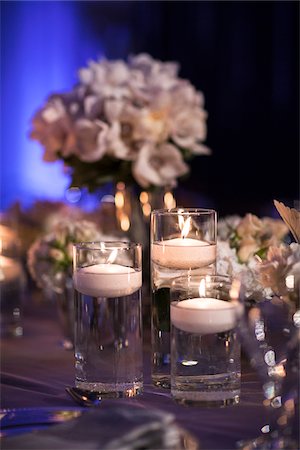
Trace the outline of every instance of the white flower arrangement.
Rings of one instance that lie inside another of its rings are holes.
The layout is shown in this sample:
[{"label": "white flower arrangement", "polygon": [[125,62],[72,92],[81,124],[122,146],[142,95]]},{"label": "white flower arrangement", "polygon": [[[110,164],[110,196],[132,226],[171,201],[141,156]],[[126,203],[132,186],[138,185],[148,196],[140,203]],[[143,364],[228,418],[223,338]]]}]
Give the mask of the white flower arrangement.
[{"label": "white flower arrangement", "polygon": [[104,237],[93,222],[82,220],[77,221],[71,220],[65,220],[58,223],[54,226],[53,230],[36,239],[29,249],[27,256],[27,263],[30,274],[38,287],[43,288],[51,292],[53,291],[58,293],[62,292],[66,282],[66,279],[72,275],[73,249],[73,244],[80,242],[100,241]]},{"label": "white flower arrangement", "polygon": [[185,161],[194,155],[208,155],[211,151],[202,143],[206,138],[206,124],[207,114],[204,108],[204,97],[190,82],[178,77],[178,64],[171,62],[161,62],[146,54],[141,54],[129,58],[128,63],[120,60],[112,61],[103,60],[89,62],[88,66],[79,70],[79,83],[70,92],[51,95],[42,108],[37,111],[33,118],[30,136],[41,143],[44,148],[43,160],[50,162],[61,159],[70,170],[72,179],[71,185],[85,187],[92,191],[107,181],[134,181],[144,188],[156,186],[175,187],[178,178],[188,173],[189,167]]},{"label": "white flower arrangement", "polygon": [[254,215],[248,214],[244,217],[232,216],[219,220],[218,229],[217,262],[217,272],[224,275],[241,276],[246,288],[246,295],[253,300],[259,300],[273,294],[279,294],[284,293],[284,280],[287,274],[293,271],[299,272],[300,268],[300,245],[295,243],[287,244],[284,241],[290,229],[279,219],[266,218],[260,219]]}]

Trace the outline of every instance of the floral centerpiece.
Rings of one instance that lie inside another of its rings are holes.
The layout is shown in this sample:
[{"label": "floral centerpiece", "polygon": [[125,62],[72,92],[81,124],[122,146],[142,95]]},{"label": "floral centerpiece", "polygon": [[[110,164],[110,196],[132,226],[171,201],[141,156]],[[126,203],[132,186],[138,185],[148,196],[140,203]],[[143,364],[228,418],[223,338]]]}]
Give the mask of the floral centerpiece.
[{"label": "floral centerpiece", "polygon": [[68,220],[64,219],[54,224],[52,230],[44,234],[35,240],[28,250],[27,259],[28,268],[31,275],[37,286],[43,289],[46,296],[55,301],[58,313],[58,317],[62,331],[63,337],[62,344],[65,349],[73,349],[74,313],[74,292],[72,276],[73,266],[73,244],[80,242],[85,242],[109,240],[110,242],[116,238],[102,234],[95,223],[87,220],[74,220],[74,218]]},{"label": "floral centerpiece", "polygon": [[284,292],[284,287],[283,283],[286,275],[293,270],[300,271],[300,246],[296,243],[289,244],[284,241],[288,234],[289,230],[288,226],[279,219],[265,218],[261,219],[252,214],[248,214],[244,217],[232,216],[220,220],[218,226],[218,246],[217,271],[221,274],[228,274],[233,276],[242,275],[247,291],[247,296],[254,300],[259,300],[273,294],[280,294]]},{"label": "floral centerpiece", "polygon": [[178,64],[171,62],[161,62],[146,54],[140,54],[129,58],[127,63],[121,60],[111,61],[104,59],[97,61],[90,61],[87,67],[79,69],[79,83],[68,92],[52,94],[34,116],[30,136],[41,143],[44,148],[43,159],[48,162],[62,160],[70,172],[72,186],[86,187],[91,191],[109,181],[137,182],[143,188],[159,186],[175,187],[178,178],[188,173],[189,167],[186,161],[194,155],[208,155],[211,151],[202,143],[206,138],[206,122],[207,114],[204,108],[204,97],[190,82],[178,77]]},{"label": "floral centerpiece", "polygon": [[99,241],[104,238],[94,223],[86,220],[81,220],[77,221],[71,220],[65,220],[56,224],[51,231],[36,239],[30,247],[28,251],[27,265],[30,273],[37,286],[45,289],[51,292],[61,293],[64,289],[68,278],[72,277],[73,248],[73,244],[79,242]]}]

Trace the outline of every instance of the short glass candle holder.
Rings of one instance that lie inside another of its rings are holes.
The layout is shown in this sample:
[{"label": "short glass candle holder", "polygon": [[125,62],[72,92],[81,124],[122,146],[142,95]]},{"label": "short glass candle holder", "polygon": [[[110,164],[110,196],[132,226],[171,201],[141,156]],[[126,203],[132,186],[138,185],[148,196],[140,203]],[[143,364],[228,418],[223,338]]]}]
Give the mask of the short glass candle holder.
[{"label": "short glass candle holder", "polygon": [[237,320],[237,306],[230,299],[231,280],[227,277],[206,275],[208,276],[182,277],[173,280],[171,287],[170,317],[171,321],[171,396],[178,403],[197,406],[222,406],[239,403],[241,374],[240,363],[240,346],[235,328]]}]

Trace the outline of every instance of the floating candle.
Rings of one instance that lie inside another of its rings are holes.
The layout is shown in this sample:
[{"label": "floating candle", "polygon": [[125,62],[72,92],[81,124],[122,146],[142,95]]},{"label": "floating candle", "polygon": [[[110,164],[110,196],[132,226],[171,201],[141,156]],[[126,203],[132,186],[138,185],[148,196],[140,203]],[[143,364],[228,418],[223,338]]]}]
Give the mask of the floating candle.
[{"label": "floating candle", "polygon": [[206,241],[189,238],[173,238],[175,239],[170,239],[153,243],[151,248],[152,256],[152,260],[159,265],[170,268],[183,269],[193,269],[208,266],[216,262],[216,244],[212,244]]},{"label": "floating candle", "polygon": [[103,264],[105,263],[80,268],[74,272],[73,280],[75,288],[84,295],[89,295],[93,297],[110,297],[112,298],[130,295],[139,289],[142,285],[142,272],[134,270],[133,268],[116,264]]},{"label": "floating candle", "polygon": [[196,333],[204,335],[224,332],[234,328],[236,321],[236,307],[230,302],[213,298],[204,297],[202,298],[194,298],[185,300],[178,302],[172,302],[170,310],[171,316],[171,321],[174,326],[180,330],[192,333]]}]

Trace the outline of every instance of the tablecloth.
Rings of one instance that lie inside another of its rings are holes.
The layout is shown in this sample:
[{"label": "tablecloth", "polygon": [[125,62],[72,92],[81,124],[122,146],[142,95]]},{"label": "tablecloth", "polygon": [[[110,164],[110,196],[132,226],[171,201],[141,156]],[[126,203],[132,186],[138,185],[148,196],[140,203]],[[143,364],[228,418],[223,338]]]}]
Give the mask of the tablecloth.
[{"label": "tablecloth", "polygon": [[[61,334],[54,304],[50,302],[41,302],[29,297],[24,308],[23,322],[24,330],[24,335],[18,338],[4,337],[1,341],[1,408],[47,407],[67,407],[74,406],[74,402],[65,391],[65,387],[74,385],[74,356],[72,351],[63,349],[60,343]],[[262,393],[260,383],[243,354],[242,357],[242,379],[241,400],[238,405],[219,408],[188,407],[176,404],[171,398],[170,391],[152,386],[150,371],[150,352],[149,331],[147,326],[144,332],[144,390],[142,395],[132,399],[123,399],[117,400],[120,404],[136,405],[149,410],[153,408],[174,415],[176,423],[197,438],[201,449],[206,450],[212,449],[216,450],[235,449],[237,441],[254,437],[258,435],[262,426],[267,422],[267,416],[262,404]],[[117,401],[105,400],[108,406]]]}]

